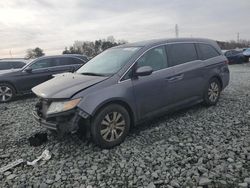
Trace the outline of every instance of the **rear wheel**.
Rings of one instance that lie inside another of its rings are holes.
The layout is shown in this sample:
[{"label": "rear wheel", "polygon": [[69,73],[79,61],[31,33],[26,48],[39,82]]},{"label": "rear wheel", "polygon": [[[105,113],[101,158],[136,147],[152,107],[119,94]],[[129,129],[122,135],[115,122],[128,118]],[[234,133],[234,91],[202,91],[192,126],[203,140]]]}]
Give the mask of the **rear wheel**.
[{"label": "rear wheel", "polygon": [[15,89],[9,84],[4,83],[0,83],[0,103],[2,103],[10,101],[14,98],[15,94]]},{"label": "rear wheel", "polygon": [[221,90],[221,85],[218,79],[217,78],[213,78],[210,80],[204,95],[204,100],[205,104],[209,106],[214,105],[218,102],[220,96]]},{"label": "rear wheel", "polygon": [[129,114],[125,108],[120,105],[115,104],[111,104],[101,109],[96,115],[93,119],[92,123],[91,124],[91,133],[93,140],[99,147],[104,148],[111,148],[123,142],[129,131],[130,127],[130,118]]}]

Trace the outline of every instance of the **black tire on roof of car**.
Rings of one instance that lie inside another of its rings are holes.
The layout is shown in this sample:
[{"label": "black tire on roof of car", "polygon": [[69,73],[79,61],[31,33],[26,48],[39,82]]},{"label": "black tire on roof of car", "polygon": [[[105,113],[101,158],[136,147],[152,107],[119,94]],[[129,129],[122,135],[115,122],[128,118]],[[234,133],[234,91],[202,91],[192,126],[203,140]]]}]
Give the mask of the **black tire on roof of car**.
[{"label": "black tire on roof of car", "polygon": [[[118,104],[111,104],[100,109],[96,114],[91,122],[90,129],[92,137],[93,140],[95,144],[102,148],[108,149],[118,145],[124,141],[129,131],[130,127],[130,117],[128,111],[122,106]],[[114,130],[109,127],[112,127],[112,123],[117,124],[113,127],[118,126],[114,129],[116,130],[116,134],[118,138],[113,140],[114,141],[107,141],[109,137],[110,140]],[[122,125],[123,127],[123,131],[122,134],[119,130],[119,128],[120,130]],[[105,125],[108,123],[107,119],[111,120],[109,121],[110,125]],[[106,129],[102,129],[106,126],[108,128]],[[105,134],[105,130],[107,135],[103,135],[101,134]],[[106,136],[106,140],[105,141],[104,136]],[[114,117],[115,115],[116,113],[116,117]]]}]

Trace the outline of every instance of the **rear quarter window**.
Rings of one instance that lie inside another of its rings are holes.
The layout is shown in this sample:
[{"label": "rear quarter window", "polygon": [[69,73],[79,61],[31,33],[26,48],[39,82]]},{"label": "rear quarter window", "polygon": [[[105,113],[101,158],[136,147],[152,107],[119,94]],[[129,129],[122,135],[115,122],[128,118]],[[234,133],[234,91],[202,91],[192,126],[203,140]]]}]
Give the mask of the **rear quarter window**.
[{"label": "rear quarter window", "polygon": [[13,66],[11,62],[0,62],[0,70],[5,70],[14,68],[13,67]]},{"label": "rear quarter window", "polygon": [[198,48],[199,55],[201,60],[204,60],[219,56],[220,56],[220,54],[215,48],[210,45],[206,44],[197,44]]},{"label": "rear quarter window", "polygon": [[179,44],[171,44],[167,45],[167,52],[169,60],[169,65],[172,66],[178,65],[181,64],[192,61],[197,60],[198,58],[195,47],[196,46],[192,43],[181,43]]}]

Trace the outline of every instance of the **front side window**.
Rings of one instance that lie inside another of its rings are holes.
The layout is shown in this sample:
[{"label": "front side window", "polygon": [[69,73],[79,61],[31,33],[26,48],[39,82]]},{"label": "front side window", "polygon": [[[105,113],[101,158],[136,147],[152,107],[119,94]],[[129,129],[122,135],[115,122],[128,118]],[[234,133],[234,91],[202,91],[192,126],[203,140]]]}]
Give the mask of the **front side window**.
[{"label": "front side window", "polygon": [[78,69],[77,73],[82,74],[89,75],[106,76],[114,74],[118,72],[130,59],[140,48],[141,47],[126,47],[122,48],[115,48],[107,50],[98,55],[89,61],[79,69]]},{"label": "front side window", "polygon": [[167,68],[167,58],[165,48],[164,46],[160,46],[162,47],[157,47],[153,49],[150,50],[143,55],[137,62],[137,68],[144,66],[148,66],[152,67],[153,71],[156,71],[162,69]]},{"label": "front side window", "polygon": [[87,60],[83,61],[85,60],[81,60],[77,58],[70,58],[74,61],[71,63],[76,64],[80,65],[78,64],[85,64],[83,63],[87,62]]},{"label": "front side window", "polygon": [[26,64],[23,62],[13,62],[13,67],[16,68],[21,68]]},{"label": "front side window", "polygon": [[56,66],[58,65],[58,61],[54,58],[49,58],[51,59],[45,59],[39,60],[31,65],[31,67],[33,70],[38,69],[46,68]]},{"label": "front side window", "polygon": [[167,45],[167,51],[169,59],[169,62],[170,66],[173,66],[181,64],[188,62],[193,61],[198,59],[195,47],[196,46],[192,43],[181,43],[179,44],[171,44]]},{"label": "front side window", "polygon": [[[220,55],[213,47],[207,44],[198,44],[198,48],[200,52],[201,60],[204,60],[212,58]],[[230,56],[232,53],[231,51]]]}]

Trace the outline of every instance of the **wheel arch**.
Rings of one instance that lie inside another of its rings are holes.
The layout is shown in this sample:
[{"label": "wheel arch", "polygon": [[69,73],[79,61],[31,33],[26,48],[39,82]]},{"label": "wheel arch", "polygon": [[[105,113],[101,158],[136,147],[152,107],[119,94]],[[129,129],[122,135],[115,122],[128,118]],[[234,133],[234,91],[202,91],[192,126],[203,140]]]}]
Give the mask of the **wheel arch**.
[{"label": "wheel arch", "polygon": [[136,119],[135,114],[131,107],[128,103],[123,100],[119,99],[114,99],[116,100],[112,100],[106,101],[102,103],[97,107],[96,108],[93,112],[92,115],[92,117],[96,115],[101,110],[105,107],[112,104],[116,104],[120,105],[125,108],[128,112],[130,117],[131,125],[132,126],[136,125],[135,124],[135,120],[136,122],[135,117]]},{"label": "wheel arch", "polygon": [[209,80],[209,81],[213,79],[217,79],[219,82],[222,90],[223,86],[223,82],[222,79],[219,75],[216,75],[212,76]]},{"label": "wheel arch", "polygon": [[15,94],[17,94],[18,90],[17,89],[13,83],[8,81],[0,81],[0,84],[7,84],[13,87],[14,89]]}]

